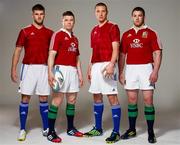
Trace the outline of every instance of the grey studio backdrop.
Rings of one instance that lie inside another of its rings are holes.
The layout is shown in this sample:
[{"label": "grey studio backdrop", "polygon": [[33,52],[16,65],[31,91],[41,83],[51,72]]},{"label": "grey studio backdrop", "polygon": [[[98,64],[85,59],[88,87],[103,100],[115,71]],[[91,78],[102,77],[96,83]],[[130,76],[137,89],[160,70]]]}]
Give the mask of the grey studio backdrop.
[{"label": "grey studio backdrop", "polygon": [[[18,84],[11,83],[10,76],[10,71],[11,61],[18,33],[21,28],[31,24],[32,20],[31,15],[31,9],[34,4],[39,3],[43,4],[46,9],[46,14],[45,25],[56,31],[61,27],[61,14],[68,9],[74,12],[76,19],[76,24],[74,30],[74,32],[79,39],[82,65],[85,83],[78,96],[77,105],[77,115],[79,118],[84,120],[85,125],[93,122],[92,109],[92,99],[91,94],[88,93],[89,84],[86,78],[86,72],[91,51],[90,44],[90,31],[97,23],[94,13],[94,7],[96,3],[101,1],[91,0],[26,0],[0,0],[0,103],[1,107],[10,106],[14,106],[13,109],[17,109],[18,114],[18,107],[20,100],[20,96],[17,92]],[[136,6],[142,6],[146,11],[146,24],[158,32],[163,44],[163,61],[159,75],[159,78],[154,96],[155,106],[157,110],[157,114],[161,114],[176,113],[176,115],[180,115],[180,73],[180,50],[179,46],[180,40],[180,0],[108,0],[101,0],[108,5],[109,13],[108,18],[112,21],[118,24],[121,30],[121,34],[132,26],[131,18],[130,18],[132,9]],[[119,83],[119,97],[121,101],[122,111],[122,121],[127,119],[127,97],[125,91]],[[31,104],[30,108],[33,112],[30,112],[30,115],[34,114],[34,110],[38,110],[38,98],[34,95],[31,100]],[[111,123],[111,116],[110,105],[109,105],[106,97],[104,97],[106,108],[104,115],[106,116],[105,120],[109,120]],[[140,113],[143,117],[143,105],[140,105]],[[139,104],[142,104],[142,97],[140,97]],[[61,107],[63,111],[66,107]],[[18,68],[20,68],[19,64]],[[65,106],[64,102],[63,106]]]}]

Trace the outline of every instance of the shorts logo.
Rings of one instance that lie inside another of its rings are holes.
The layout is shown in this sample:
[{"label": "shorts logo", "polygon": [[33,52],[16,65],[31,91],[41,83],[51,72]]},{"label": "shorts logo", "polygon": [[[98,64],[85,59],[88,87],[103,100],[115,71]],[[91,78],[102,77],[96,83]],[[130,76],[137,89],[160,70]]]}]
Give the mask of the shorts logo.
[{"label": "shorts logo", "polygon": [[148,32],[146,31],[142,33],[142,38],[147,38],[148,36]]},{"label": "shorts logo", "polygon": [[70,45],[71,45],[68,49],[68,51],[75,52],[77,52],[76,44],[72,42]]},{"label": "shorts logo", "polygon": [[143,43],[142,42],[141,44],[139,39],[135,39],[134,38],[133,43],[130,44],[131,48],[142,48],[143,47]]}]

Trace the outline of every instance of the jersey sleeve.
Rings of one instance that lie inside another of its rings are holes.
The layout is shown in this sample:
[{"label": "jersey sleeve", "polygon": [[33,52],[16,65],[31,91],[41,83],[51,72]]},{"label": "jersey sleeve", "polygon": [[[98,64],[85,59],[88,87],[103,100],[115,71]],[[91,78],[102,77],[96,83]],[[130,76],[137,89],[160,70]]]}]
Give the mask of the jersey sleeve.
[{"label": "jersey sleeve", "polygon": [[16,43],[16,47],[23,47],[25,43],[25,37],[26,39],[25,34],[25,32],[23,28],[19,33]]},{"label": "jersey sleeve", "polygon": [[51,40],[49,50],[51,50],[58,51],[60,44],[60,35],[59,37],[58,33],[54,33],[51,38]]},{"label": "jersey sleeve", "polygon": [[122,53],[126,54],[127,53],[127,49],[126,40],[125,34],[123,34],[120,45],[120,53]]},{"label": "jersey sleeve", "polygon": [[77,56],[81,55],[80,54],[79,47],[79,42],[77,38],[76,37],[77,45]]},{"label": "jersey sleeve", "polygon": [[114,41],[120,42],[120,31],[118,25],[113,25],[111,29],[110,35],[112,43],[113,42],[116,42]]},{"label": "jersey sleeve", "polygon": [[152,32],[151,37],[151,43],[152,51],[161,50],[162,50],[162,44],[158,35],[156,32]]}]

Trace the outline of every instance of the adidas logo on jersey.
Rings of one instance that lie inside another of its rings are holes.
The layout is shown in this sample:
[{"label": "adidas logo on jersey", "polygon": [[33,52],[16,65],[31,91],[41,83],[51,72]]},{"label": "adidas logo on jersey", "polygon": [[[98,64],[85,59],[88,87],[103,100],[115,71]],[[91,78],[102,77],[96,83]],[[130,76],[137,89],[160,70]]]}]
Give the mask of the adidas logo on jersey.
[{"label": "adidas logo on jersey", "polygon": [[35,35],[34,31],[33,33],[32,31],[30,35]]},{"label": "adidas logo on jersey", "polygon": [[69,40],[69,38],[67,37],[65,37],[64,40]]}]

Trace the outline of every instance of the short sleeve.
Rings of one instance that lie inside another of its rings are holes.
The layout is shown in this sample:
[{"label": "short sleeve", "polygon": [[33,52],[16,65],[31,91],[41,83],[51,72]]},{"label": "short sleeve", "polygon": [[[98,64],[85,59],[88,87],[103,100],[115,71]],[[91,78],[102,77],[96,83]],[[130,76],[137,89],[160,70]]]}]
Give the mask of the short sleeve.
[{"label": "short sleeve", "polygon": [[59,37],[58,33],[54,33],[51,38],[51,40],[49,50],[51,50],[58,51],[59,47],[59,43],[60,43],[59,39],[60,35]]},{"label": "short sleeve", "polygon": [[19,33],[16,43],[16,47],[21,46],[19,47],[23,47],[25,43],[25,32],[23,28]]},{"label": "short sleeve", "polygon": [[158,35],[156,32],[152,32],[151,37],[151,46],[153,51],[160,50],[162,49],[162,44]]},{"label": "short sleeve", "polygon": [[120,53],[122,53],[126,54],[127,53],[127,49],[126,40],[125,34],[123,34],[120,45]]},{"label": "short sleeve", "polygon": [[120,42],[120,31],[118,27],[118,25],[113,25],[110,32],[111,41],[114,42],[115,41]]}]

